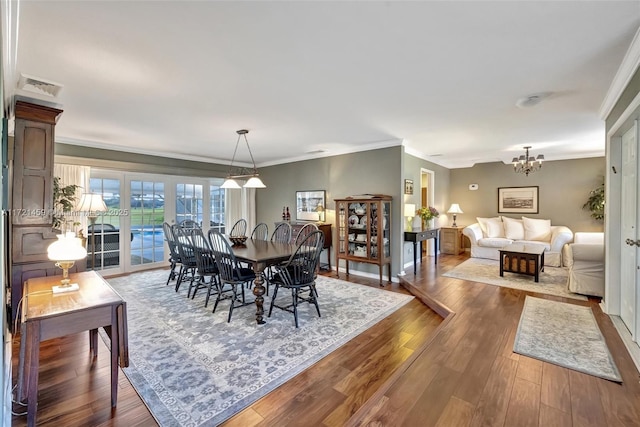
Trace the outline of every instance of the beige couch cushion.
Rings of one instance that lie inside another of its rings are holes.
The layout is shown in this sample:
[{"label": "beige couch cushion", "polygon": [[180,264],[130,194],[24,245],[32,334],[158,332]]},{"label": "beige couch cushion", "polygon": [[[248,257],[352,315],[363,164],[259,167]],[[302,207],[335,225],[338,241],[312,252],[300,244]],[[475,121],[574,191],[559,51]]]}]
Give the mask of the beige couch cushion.
[{"label": "beige couch cushion", "polygon": [[478,224],[479,224],[483,234],[483,237],[487,238],[500,237],[504,237],[504,229],[500,217],[496,217],[488,218],[477,217]]},{"label": "beige couch cushion", "polygon": [[524,228],[524,239],[530,241],[551,242],[551,224],[550,220],[546,219],[535,219],[524,217],[522,217],[522,220]]},{"label": "beige couch cushion", "polygon": [[514,240],[503,238],[483,238],[478,241],[478,245],[483,247],[500,248],[501,248],[514,242],[512,241]]},{"label": "beige couch cushion", "polygon": [[507,217],[502,217],[505,231],[505,237],[512,240],[523,240],[525,237],[523,221]]}]

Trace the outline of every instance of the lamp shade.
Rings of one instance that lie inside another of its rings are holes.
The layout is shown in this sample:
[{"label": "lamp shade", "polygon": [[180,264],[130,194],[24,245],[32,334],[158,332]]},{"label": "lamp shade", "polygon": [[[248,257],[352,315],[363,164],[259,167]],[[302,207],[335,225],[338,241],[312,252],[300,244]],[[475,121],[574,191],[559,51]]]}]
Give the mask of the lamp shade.
[{"label": "lamp shade", "polygon": [[460,207],[459,204],[455,203],[452,203],[447,213],[452,213],[456,214],[463,213],[463,212]]},{"label": "lamp shade", "polygon": [[84,259],[87,255],[86,249],[82,246],[82,242],[80,238],[75,237],[75,233],[70,232],[65,234],[61,234],[57,236],[58,240],[49,245],[47,252],[49,259],[55,261],[74,261]]},{"label": "lamp shade", "polygon": [[107,211],[107,208],[103,200],[101,195],[96,193],[86,193],[83,194],[79,203],[77,206],[77,210],[81,212],[91,212],[89,213],[102,212]]},{"label": "lamp shade", "polygon": [[220,187],[220,188],[229,189],[239,189],[241,188],[239,184],[234,179],[228,178],[224,181],[224,182]]},{"label": "lamp shade", "polygon": [[265,184],[263,183],[259,177],[256,176],[252,176],[243,186],[243,187],[248,188],[266,188]]},{"label": "lamp shade", "polygon": [[404,207],[404,216],[407,217],[414,217],[416,213],[416,208],[415,204],[405,204]]}]

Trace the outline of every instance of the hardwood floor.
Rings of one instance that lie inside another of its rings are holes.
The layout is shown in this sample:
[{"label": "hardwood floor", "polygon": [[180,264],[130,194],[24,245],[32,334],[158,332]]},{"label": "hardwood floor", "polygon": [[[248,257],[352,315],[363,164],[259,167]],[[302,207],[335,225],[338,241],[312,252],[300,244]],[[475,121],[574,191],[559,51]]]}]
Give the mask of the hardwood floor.
[{"label": "hardwood floor", "polygon": [[[601,312],[595,298],[589,302],[565,301],[591,306],[624,380],[621,385],[512,353],[515,335],[526,292],[442,277],[443,273],[465,260],[465,256],[441,255],[437,267],[431,258],[419,265],[418,275],[413,277],[413,268],[408,269],[403,285],[428,303],[432,310],[416,299],[223,424],[227,426],[323,425],[328,426],[356,425],[411,426],[640,426],[640,386],[638,372],[608,317]],[[120,374],[118,406],[111,412],[109,396],[109,360],[106,348],[100,339],[100,354],[94,362],[89,357],[87,333],[43,342],[41,354],[38,421],[41,426],[155,426],[154,420],[124,375]],[[351,275],[350,281],[378,287],[377,282]],[[14,384],[18,356],[18,339],[14,339]],[[26,417],[13,416],[13,426],[26,425]],[[386,288],[398,292],[407,292],[395,283]],[[559,300],[563,298],[535,294],[540,297]],[[14,411],[23,412],[24,408],[14,404]]]}]

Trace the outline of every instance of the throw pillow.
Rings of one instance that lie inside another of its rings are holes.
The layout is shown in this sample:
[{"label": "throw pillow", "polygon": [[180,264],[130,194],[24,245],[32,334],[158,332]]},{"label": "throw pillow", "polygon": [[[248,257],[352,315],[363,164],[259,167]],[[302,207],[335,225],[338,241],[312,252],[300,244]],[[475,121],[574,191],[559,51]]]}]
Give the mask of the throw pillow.
[{"label": "throw pillow", "polygon": [[532,241],[538,241],[549,242],[551,238],[551,229],[550,220],[538,219],[533,219],[525,217],[522,217],[524,228],[524,234],[525,240]]},{"label": "throw pillow", "polygon": [[476,217],[477,221],[483,233],[483,237],[491,237],[489,236],[488,235],[488,230],[487,223],[492,220],[496,220],[500,221],[500,217],[488,218]]},{"label": "throw pillow", "polygon": [[505,236],[504,228],[502,220],[494,218],[490,218],[486,223],[487,232],[486,235],[487,238],[504,238]]},{"label": "throw pillow", "polygon": [[525,233],[524,228],[523,221],[507,217],[502,217],[505,231],[505,235],[508,239],[517,240],[525,240]]}]

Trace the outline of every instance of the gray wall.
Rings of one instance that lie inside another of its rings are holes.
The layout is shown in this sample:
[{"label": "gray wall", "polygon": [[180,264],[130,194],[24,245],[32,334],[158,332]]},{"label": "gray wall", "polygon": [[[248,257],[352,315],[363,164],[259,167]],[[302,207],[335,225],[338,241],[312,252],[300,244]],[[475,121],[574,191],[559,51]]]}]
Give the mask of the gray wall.
[{"label": "gray wall", "polygon": [[[512,166],[499,162],[477,164],[472,168],[451,169],[451,185],[450,198],[452,202],[459,203],[464,213],[458,216],[458,225],[467,225],[476,222],[476,217],[490,217],[498,215],[498,187],[539,186],[539,214],[527,214],[523,216],[535,218],[551,219],[552,225],[565,225],[573,231],[603,231],[603,223],[592,219],[589,212],[581,208],[589,196],[589,192],[602,183],[606,165],[604,157],[584,159],[552,161],[545,162],[541,170],[528,176],[514,173]],[[468,186],[473,183],[478,184],[480,189],[474,191],[469,190]],[[507,216],[518,217],[523,215],[516,214],[504,214]]]},{"label": "gray wall", "polygon": [[[384,194],[392,196],[392,249],[401,247],[403,237],[400,232],[402,225],[401,209],[398,201],[402,200],[401,165],[403,146],[386,148],[260,168],[259,173],[268,188],[257,190],[257,222],[266,222],[271,230],[275,221],[280,221],[283,207],[289,206],[293,220],[295,216],[295,191],[325,190],[327,211],[325,221],[333,224],[333,238],[336,242],[335,213],[335,204],[333,199],[368,193]],[[351,263],[349,268],[378,275],[378,266],[362,263]],[[401,258],[398,250],[392,250],[392,277],[400,271]],[[335,253],[332,248],[332,267],[335,262]]]}]

